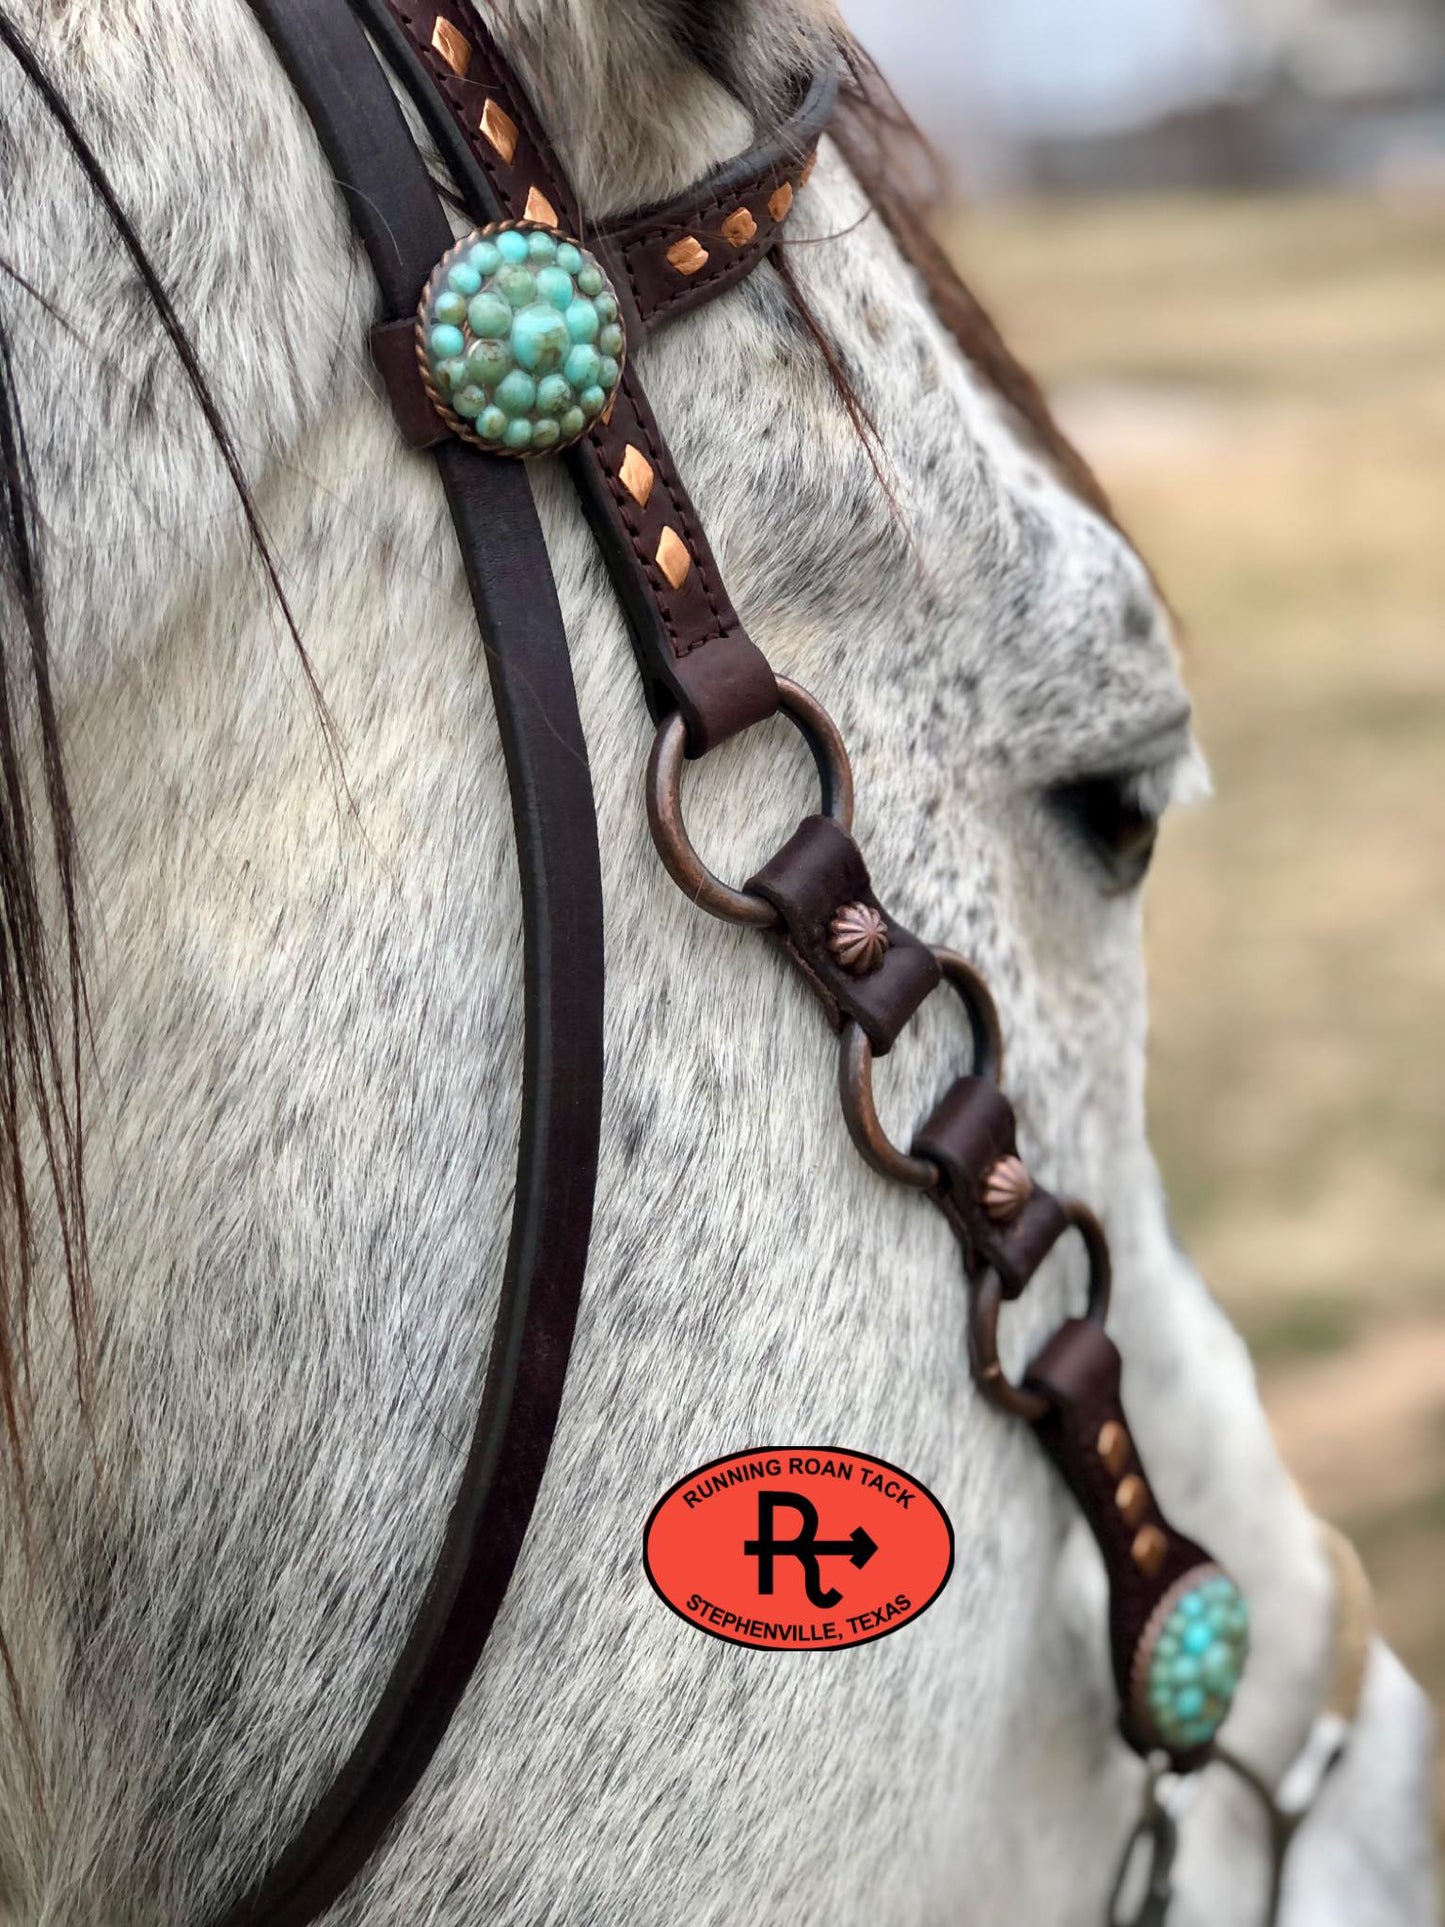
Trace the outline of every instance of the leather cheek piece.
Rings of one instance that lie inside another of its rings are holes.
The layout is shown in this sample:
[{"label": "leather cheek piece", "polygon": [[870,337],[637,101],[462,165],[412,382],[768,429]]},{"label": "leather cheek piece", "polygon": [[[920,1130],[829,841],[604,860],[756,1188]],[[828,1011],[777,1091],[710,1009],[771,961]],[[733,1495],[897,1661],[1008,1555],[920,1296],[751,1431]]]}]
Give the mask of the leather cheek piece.
[{"label": "leather cheek piece", "polygon": [[[652,712],[659,717],[676,706],[687,725],[689,753],[696,757],[775,713],[779,705],[776,679],[764,656],[744,631],[729,600],[715,562],[673,470],[670,456],[635,380],[626,373],[610,419],[568,456],[586,513],[608,558],[629,625]],[[410,317],[378,324],[370,334],[371,353],[401,433],[412,450],[428,450],[454,437],[425,390],[416,358],[416,321]],[[655,555],[664,529],[680,524],[687,529],[688,574],[679,586],[663,580]],[[644,502],[630,495],[620,479],[628,449],[641,445],[651,451],[654,482]]]},{"label": "leather cheek piece", "polygon": [[[1141,1752],[1159,1743],[1139,1729],[1131,1715],[1133,1672],[1141,1640],[1160,1601],[1185,1574],[1211,1563],[1208,1553],[1174,1529],[1157,1504],[1130,1433],[1121,1400],[1121,1361],[1119,1352],[1101,1326],[1087,1319],[1066,1322],[1028,1368],[1027,1385],[1049,1398],[1049,1410],[1034,1429],[1077,1500],[1104,1559],[1109,1582],[1111,1652],[1124,1736]],[[1099,1441],[1110,1426],[1128,1442],[1128,1457],[1113,1472],[1100,1456]],[[1134,1552],[1140,1536],[1151,1528],[1164,1542],[1149,1571],[1142,1570]],[[1143,1496],[1143,1506],[1121,1507],[1121,1476],[1131,1473]],[[1194,1756],[1178,1755],[1174,1764],[1187,1766]]]},{"label": "leather cheek piece", "polygon": [[[746,632],[730,600],[717,563],[633,365],[628,362],[610,415],[566,456],[625,610],[652,714],[659,717],[676,706],[687,725],[689,755],[696,757],[777,712],[777,677]],[[680,539],[687,569],[680,581],[663,577],[658,552],[666,530]],[[638,452],[648,464],[653,481],[641,501],[623,480],[629,448]]]},{"label": "leather cheek piece", "polygon": [[[743,630],[729,600],[704,537],[690,519],[665,446],[636,383],[625,376],[610,419],[572,454],[573,471],[588,517],[611,560],[614,582],[626,612],[654,716],[679,708],[687,725],[689,752],[696,757],[777,712],[777,680],[763,655]],[[370,349],[400,432],[413,450],[432,449],[454,437],[425,390],[417,360],[414,317],[380,323],[371,330]],[[676,520],[689,528],[689,571],[680,587],[663,581],[655,556],[662,531]],[[643,443],[653,452],[655,484],[644,503],[630,496],[619,479],[628,446]]]},{"label": "leather cheek piece", "polygon": [[[689,755],[696,757],[777,711],[776,679],[737,617],[699,519],[630,359],[608,417],[564,456],[623,605],[652,713],[659,718],[676,708],[686,724]],[[523,92],[467,0],[444,0],[440,8],[420,0],[353,0],[398,58],[404,84],[422,87],[423,114],[448,137],[442,143],[464,177],[469,211],[476,223],[534,218],[534,194],[541,194],[564,232],[582,233],[585,228],[571,184]],[[422,388],[404,323],[375,330],[372,349],[403,434],[414,448],[432,447],[448,436]],[[630,348],[644,338],[647,320],[638,304],[626,244],[640,238],[636,220],[623,220],[612,235],[591,234],[601,259],[613,278]],[[826,76],[803,89],[804,131],[813,139],[836,99],[836,77]],[[723,291],[759,260],[757,251],[738,249],[734,273],[699,276],[697,301]],[[770,152],[737,170],[738,185],[771,178],[778,166]],[[445,25],[465,72],[456,71],[436,44],[437,22]],[[805,166],[797,137],[791,166],[799,183]]]},{"label": "leather cheek piece", "polygon": [[[849,1017],[863,1028],[876,1055],[885,1055],[917,1010],[941,981],[941,970],[931,950],[887,914],[874,895],[863,858],[851,836],[827,816],[807,817],[789,841],[743,888],[773,904],[783,919],[784,949],[822,1000],[834,1029]],[[888,946],[878,967],[867,974],[855,974],[841,964],[830,947],[830,925],[839,911],[856,903],[878,912],[886,924]]]},{"label": "leather cheek piece", "polygon": [[1070,1223],[1057,1197],[1035,1185],[1016,1216],[1005,1225],[993,1221],[983,1207],[983,1191],[988,1174],[1001,1158],[1017,1156],[1016,1127],[1012,1105],[998,1088],[986,1080],[972,1076],[956,1079],[914,1137],[912,1154],[932,1160],[944,1174],[944,1191],[939,1203],[956,1226],[978,1269],[995,1269],[1006,1297],[1018,1297]]}]

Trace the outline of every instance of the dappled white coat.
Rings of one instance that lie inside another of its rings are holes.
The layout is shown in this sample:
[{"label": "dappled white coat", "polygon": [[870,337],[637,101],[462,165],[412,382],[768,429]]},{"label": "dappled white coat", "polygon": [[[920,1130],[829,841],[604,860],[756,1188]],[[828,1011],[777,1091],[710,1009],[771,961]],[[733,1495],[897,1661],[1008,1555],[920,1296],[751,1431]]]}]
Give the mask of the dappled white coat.
[{"label": "dappled white coat", "polygon": [[[101,1339],[93,1447],[77,1420],[59,1284],[41,1294],[31,1563],[7,1519],[0,1608],[32,1727],[30,1752],[0,1698],[0,1917],[21,1927],[192,1927],[286,1838],[365,1718],[427,1576],[474,1413],[505,1237],[520,1067],[520,937],[508,803],[473,618],[432,465],[402,449],[365,360],[374,291],[313,135],[240,0],[21,0],[18,15],[52,64],[176,296],[238,441],[344,749],[338,777],[213,444],[114,234],[16,73],[1,66],[0,252],[65,318],[0,280],[45,515],[58,679],[83,853],[97,1063],[90,1084],[93,1263]],[[532,469],[564,608],[598,793],[608,920],[608,1091],[594,1252],[560,1432],[515,1585],[462,1711],[397,1834],[329,1918],[368,1925],[1097,1923],[1142,1775],[1114,1732],[1099,1567],[1070,1500],[1027,1429],[990,1411],[967,1380],[959,1255],[941,1218],[861,1165],[836,1114],[833,1042],[802,986],[761,943],[697,914],[664,876],[647,835],[639,781],[650,738],[621,617],[564,473]],[[1136,770],[1160,801],[1196,768],[1168,622],[1131,550],[1056,480],[962,358],[828,148],[796,215],[796,270],[882,429],[902,512],[893,513],[771,271],[643,349],[637,360],[752,636],[838,718],[856,761],[859,833],[881,894],[908,926],[977,959],[999,997],[1026,1154],[1048,1184],[1093,1202],[1113,1234],[1127,1400],[1166,1509],[1235,1571],[1254,1604],[1254,1654],[1229,1738],[1267,1776],[1293,1758],[1327,1689],[1333,1601],[1311,1522],[1272,1449],[1243,1347],[1172,1242],[1143,1127],[1145,1008],[1138,899],[1113,895],[1044,800],[1061,778]],[[700,1637],[661,1606],[642,1576],[639,1531],[655,1498],[690,1466],[762,1439],[841,1442],[907,1466],[952,1512],[958,1567],[940,1603],[903,1634],[840,1656],[752,1654]],[[676,190],[753,137],[737,105],[677,50],[665,0],[499,0],[494,8],[589,203],[601,213]],[[1300,1847],[1292,1927],[1427,1920],[1426,1719],[1416,1689],[1379,1653],[1357,1752]],[[779,723],[714,756],[687,795],[699,844],[727,876],[745,876],[813,803],[795,736]],[[1210,1787],[1186,1829],[1179,1922],[1251,1927],[1264,1870],[1256,1818]],[[942,997],[880,1075],[886,1118],[901,1136],[938,1089],[959,1030]],[[700,7],[755,78],[779,71],[810,22],[767,8]],[[1007,1316],[1014,1364],[1077,1300],[1064,1256]]]}]

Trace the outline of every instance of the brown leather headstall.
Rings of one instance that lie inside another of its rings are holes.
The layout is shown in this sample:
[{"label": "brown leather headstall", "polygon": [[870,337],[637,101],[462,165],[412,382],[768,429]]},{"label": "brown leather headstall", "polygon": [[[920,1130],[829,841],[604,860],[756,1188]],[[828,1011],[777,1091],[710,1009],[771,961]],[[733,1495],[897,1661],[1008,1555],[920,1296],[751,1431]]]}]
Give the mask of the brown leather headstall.
[{"label": "brown leather headstall", "polygon": [[[735,285],[775,248],[808,177],[837,93],[832,72],[800,79],[791,116],[769,140],[677,201],[593,227],[515,74],[468,0],[250,0],[314,125],[375,271],[382,306],[372,348],[404,438],[433,453],[447,491],[490,668],[511,783],[525,909],[527,1038],[516,1218],[477,1431],[431,1586],[368,1728],[265,1879],[225,1909],[220,1927],[302,1927],[328,1907],[365,1862],[425,1769],[482,1651],[521,1545],[553,1434],[582,1279],[595,1173],[601,1078],[601,904],[593,807],[564,634],[523,462],[505,458],[561,449],[627,615],[647,702],[658,723],[647,783],[648,814],[663,863],[682,889],[710,914],[766,932],[815,994],[839,1040],[839,1092],[849,1133],[874,1170],[930,1197],[964,1254],[971,1372],[988,1399],[1032,1424],[1087,1516],[1110,1576],[1113,1663],[1125,1739],[1185,1771],[1205,1760],[1244,1660],[1247,1613],[1235,1586],[1159,1509],[1120,1400],[1120,1357],[1105,1332],[1111,1268],[1104,1230],[1084,1206],[1052,1197],[1020,1158],[1013,1111],[999,1088],[1003,1040],[989,989],[964,957],[916,938],[881,903],[852,833],[853,781],[842,737],[816,698],[775,673],[743,628],[631,357],[642,340]],[[741,889],[708,872],[688,840],[680,797],[684,763],[780,711],[795,724],[818,766],[822,806]],[[964,1010],[972,1059],[904,1150],[883,1134],[873,1102],[871,1069],[945,980]],[[1000,1313],[1070,1235],[1087,1260],[1087,1309],[1055,1333],[1018,1384],[999,1364]],[[416,103],[478,230],[457,244],[373,47]],[[516,296],[509,351],[535,373],[513,381],[498,345]]]},{"label": "brown leather headstall", "polygon": [[[795,110],[762,146],[716,173],[683,199],[596,227],[589,222],[520,83],[466,0],[448,0],[440,7],[411,0],[355,0],[355,6],[418,107],[479,225],[539,218],[590,247],[609,269],[630,350],[659,328],[732,288],[777,244],[836,103],[837,76],[829,70],[798,82]],[[689,754],[698,755],[777,711],[777,680],[738,619],[708,542],[629,354],[613,404],[591,434],[565,456],[629,622],[648,705],[656,717],[678,710],[687,724]],[[404,432],[414,445],[429,446],[450,432],[420,394],[410,316],[372,331],[372,350]]]}]

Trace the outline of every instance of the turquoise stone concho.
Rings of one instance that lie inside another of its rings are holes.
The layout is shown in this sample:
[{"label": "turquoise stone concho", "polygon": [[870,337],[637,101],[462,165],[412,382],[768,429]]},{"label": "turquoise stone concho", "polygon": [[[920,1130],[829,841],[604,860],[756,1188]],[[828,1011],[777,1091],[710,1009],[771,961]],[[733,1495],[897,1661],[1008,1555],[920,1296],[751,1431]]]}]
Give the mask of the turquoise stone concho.
[{"label": "turquoise stone concho", "polygon": [[1167,1592],[1151,1616],[1136,1653],[1133,1669],[1133,1715],[1139,1726],[1172,1753],[1184,1753],[1209,1744],[1226,1717],[1244,1669],[1249,1643],[1249,1606],[1234,1581],[1214,1565],[1190,1571]]},{"label": "turquoise stone concho", "polygon": [[543,224],[525,221],[495,225],[469,235],[444,256],[429,281],[418,315],[418,359],[426,390],[439,413],[462,439],[499,455],[532,456],[563,448],[579,440],[606,411],[617,392],[626,352],[616,292],[592,253]]}]

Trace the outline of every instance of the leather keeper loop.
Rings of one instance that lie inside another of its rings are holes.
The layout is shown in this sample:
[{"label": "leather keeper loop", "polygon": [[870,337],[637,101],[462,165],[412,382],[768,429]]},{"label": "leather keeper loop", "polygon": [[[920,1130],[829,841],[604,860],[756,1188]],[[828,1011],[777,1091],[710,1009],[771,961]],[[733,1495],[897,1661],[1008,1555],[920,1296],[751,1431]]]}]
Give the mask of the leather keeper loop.
[{"label": "leather keeper loop", "polygon": [[765,657],[740,628],[674,660],[639,652],[650,708],[658,714],[675,705],[686,726],[688,759],[695,760],[727,740],[772,717],[778,710],[777,677]]},{"label": "leather keeper loop", "polygon": [[911,1154],[931,1160],[943,1173],[943,1187],[937,1200],[963,1242],[972,1272],[989,1267],[996,1271],[1006,1299],[1019,1296],[1070,1224],[1066,1209],[1053,1194],[1034,1184],[1010,1221],[999,1223],[985,1206],[985,1188],[991,1172],[1005,1159],[1017,1159],[1016,1128],[1012,1106],[997,1087],[982,1077],[966,1076],[956,1080],[914,1137]]},{"label": "leather keeper loop", "polygon": [[400,431],[411,448],[425,451],[453,438],[451,429],[434,407],[424,385],[417,361],[417,323],[414,314],[398,320],[380,323],[372,329],[369,340],[372,359],[382,381]]},{"label": "leather keeper loop", "polygon": [[[744,887],[747,892],[773,904],[783,921],[783,948],[819,996],[835,1030],[849,1017],[863,1029],[876,1055],[883,1056],[941,980],[941,969],[931,950],[889,916],[874,896],[864,860],[851,836],[828,817],[806,817],[790,840]],[[876,967],[865,972],[850,970],[839,958],[830,940],[830,928],[839,911],[858,905],[881,918],[887,945]]]}]

